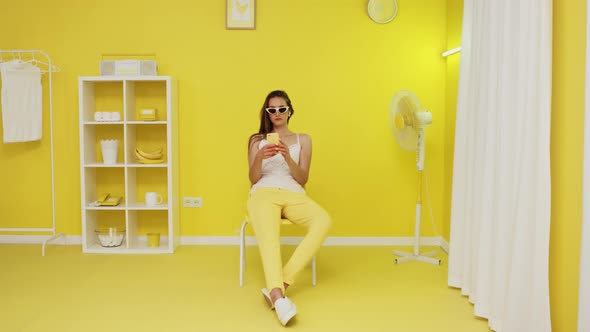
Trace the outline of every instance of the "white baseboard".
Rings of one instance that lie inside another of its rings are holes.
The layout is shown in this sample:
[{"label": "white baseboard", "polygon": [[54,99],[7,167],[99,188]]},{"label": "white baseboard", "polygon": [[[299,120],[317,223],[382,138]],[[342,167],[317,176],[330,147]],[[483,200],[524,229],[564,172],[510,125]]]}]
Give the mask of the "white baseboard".
[{"label": "white baseboard", "polygon": [[[328,237],[323,244],[325,246],[413,246],[413,237]],[[179,245],[239,245],[239,236],[181,236]],[[49,235],[0,235],[0,244],[41,244],[52,236]],[[440,246],[443,251],[448,254],[449,245],[443,237],[421,237],[420,244],[426,246]],[[77,235],[65,235],[57,238],[49,242],[49,244],[60,245],[81,245],[81,236]],[[281,238],[281,244],[288,245],[296,245],[304,238],[300,236],[286,236]],[[257,245],[255,236],[246,236],[246,245]]]},{"label": "white baseboard", "polygon": [[[239,245],[239,236],[180,236],[180,245]],[[248,245],[252,244],[248,242],[248,236],[245,243]]]},{"label": "white baseboard", "polygon": [[[328,237],[323,244],[325,246],[413,246],[413,237]],[[181,236],[180,245],[239,245],[239,236]],[[448,253],[448,243],[441,237],[422,237],[420,243],[425,246],[440,246],[442,250]],[[281,238],[281,244],[286,245],[296,245],[302,240],[302,236],[285,236]],[[258,245],[255,236],[246,236],[246,245]]]},{"label": "white baseboard", "polygon": [[[41,244],[48,239],[52,238],[52,235],[0,235],[0,244]],[[62,235],[48,242],[48,244],[59,245],[81,245],[81,236],[77,235]]]}]

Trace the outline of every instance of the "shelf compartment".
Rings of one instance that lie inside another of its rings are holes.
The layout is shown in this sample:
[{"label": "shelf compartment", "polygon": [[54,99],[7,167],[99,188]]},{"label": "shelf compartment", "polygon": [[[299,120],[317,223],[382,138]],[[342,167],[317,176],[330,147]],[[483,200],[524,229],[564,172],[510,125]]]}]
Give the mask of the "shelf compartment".
[{"label": "shelf compartment", "polygon": [[90,207],[90,203],[95,202],[100,194],[108,193],[114,196],[118,196],[122,197],[120,204],[111,208],[114,209],[121,208],[125,206],[126,199],[125,194],[125,177],[124,168],[111,168],[102,167],[98,168],[86,168],[84,182],[85,198],[84,207]]},{"label": "shelf compartment", "polygon": [[[127,126],[126,135],[126,141],[127,163],[137,165],[135,164],[144,165],[160,165],[167,163],[168,156],[167,143],[167,125],[165,124],[148,125],[138,124],[132,124]],[[162,148],[162,159],[165,161],[161,164],[142,164],[138,162],[135,153],[135,148],[148,152],[157,150]]]},{"label": "shelf compartment", "polygon": [[125,221],[125,211],[121,210],[99,211],[95,210],[86,211],[86,227],[84,230],[84,235],[86,238],[85,245],[85,249],[93,247],[96,247],[104,249],[108,251],[119,248],[127,248],[127,242],[128,234],[126,234],[120,247],[102,247],[99,242],[96,232],[97,229],[107,229],[110,227],[115,227],[119,229],[125,229],[126,224]]},{"label": "shelf compartment", "polygon": [[83,136],[84,134],[84,161],[85,165],[90,165],[101,164],[107,166],[114,166],[112,165],[105,165],[103,162],[100,140],[107,139],[115,139],[119,140],[118,146],[117,159],[117,163],[124,163],[124,145],[123,141],[124,133],[124,126],[119,123],[110,123],[103,125],[85,125],[84,131]]},{"label": "shelf compartment", "polygon": [[[141,249],[159,249],[168,248],[169,228],[169,219],[168,210],[160,211],[152,210],[148,211],[140,210],[127,210],[127,223],[129,248]],[[157,248],[149,248],[147,244],[147,233],[155,233],[160,233],[160,246]]]},{"label": "shelf compartment", "polygon": [[122,119],[124,107],[123,82],[119,81],[90,81],[82,80],[81,90],[82,98],[83,104],[79,105],[82,107],[82,122],[89,122],[94,121],[95,112],[119,112]]},{"label": "shelf compartment", "polygon": [[142,109],[156,109],[156,121],[167,121],[167,80],[163,79],[162,80],[144,81],[125,81],[126,111],[126,119],[129,121],[138,121],[137,112]]},{"label": "shelf compartment", "polygon": [[[167,206],[168,198],[168,194],[167,190],[168,186],[167,175],[167,168],[155,168],[127,168],[127,200],[129,208],[136,207],[137,210],[146,209],[160,210],[162,206]],[[159,206],[151,207],[145,207],[145,196],[146,192],[156,192],[162,196],[163,204]]]}]

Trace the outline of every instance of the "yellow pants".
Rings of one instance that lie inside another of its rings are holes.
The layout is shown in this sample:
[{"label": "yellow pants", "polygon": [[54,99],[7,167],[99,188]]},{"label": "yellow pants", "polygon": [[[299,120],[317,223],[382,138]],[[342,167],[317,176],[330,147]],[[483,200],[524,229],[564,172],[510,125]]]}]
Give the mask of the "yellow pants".
[{"label": "yellow pants", "polygon": [[[296,276],[311,260],[325,239],[331,224],[331,219],[326,211],[305,194],[277,188],[257,188],[250,196],[247,203],[248,216],[257,238],[266,281],[267,288],[270,292],[273,288],[279,288],[284,291],[283,282],[292,285]],[[283,268],[280,247],[280,232],[281,218],[289,219],[293,223],[307,228],[307,234],[298,246],[289,260]]]}]

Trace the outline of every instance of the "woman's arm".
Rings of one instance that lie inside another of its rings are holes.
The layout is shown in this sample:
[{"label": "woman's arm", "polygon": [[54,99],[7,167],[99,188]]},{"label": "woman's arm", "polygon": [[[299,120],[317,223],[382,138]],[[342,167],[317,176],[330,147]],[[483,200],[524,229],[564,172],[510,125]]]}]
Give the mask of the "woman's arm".
[{"label": "woman's arm", "polygon": [[256,183],[261,179],[262,160],[273,156],[277,153],[276,146],[271,144],[267,144],[261,149],[259,149],[259,143],[261,139],[252,139],[250,142],[248,157],[249,163],[249,178],[252,185]]},{"label": "woman's arm", "polygon": [[300,134],[301,151],[298,164],[292,159],[289,153],[289,148],[285,143],[281,142],[280,149],[281,153],[285,159],[290,169],[291,173],[293,177],[299,184],[303,186],[307,183],[309,175],[309,171],[311,162],[312,148],[311,139],[309,135],[305,134]]}]

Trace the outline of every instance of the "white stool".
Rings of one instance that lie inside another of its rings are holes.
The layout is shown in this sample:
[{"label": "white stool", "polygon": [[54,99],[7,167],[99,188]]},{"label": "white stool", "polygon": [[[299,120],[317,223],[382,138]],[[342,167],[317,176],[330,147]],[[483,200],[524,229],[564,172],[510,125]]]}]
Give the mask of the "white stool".
[{"label": "white stool", "polygon": [[[248,219],[244,219],[242,223],[241,231],[240,236],[240,266],[239,277],[240,287],[244,286],[243,285],[243,273],[246,267],[245,248],[246,250],[245,239],[245,228],[248,223]],[[316,284],[316,258],[314,254],[311,262],[312,272],[312,285],[315,286]],[[287,219],[282,219],[281,225],[295,225]]]}]

